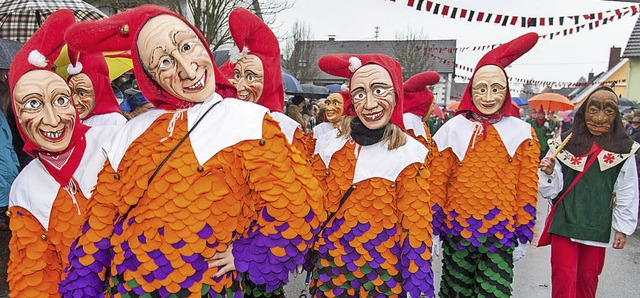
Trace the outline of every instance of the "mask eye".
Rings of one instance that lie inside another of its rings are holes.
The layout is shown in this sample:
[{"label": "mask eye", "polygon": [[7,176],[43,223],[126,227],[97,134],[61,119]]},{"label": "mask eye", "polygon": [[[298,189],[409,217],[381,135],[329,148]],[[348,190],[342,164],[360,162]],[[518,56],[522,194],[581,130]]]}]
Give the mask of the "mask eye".
[{"label": "mask eye", "polygon": [[383,88],[378,87],[373,90],[374,95],[382,95],[384,94],[386,90]]},{"label": "mask eye", "polygon": [[80,90],[76,93],[81,97],[85,97],[87,94],[84,92],[86,91]]},{"label": "mask eye", "polygon": [[165,70],[170,68],[173,67],[174,63],[174,59],[172,57],[168,56],[164,56],[162,57],[161,58],[158,67],[161,70]]},{"label": "mask eye", "polygon": [[492,93],[497,93],[499,91],[498,88],[492,88]]},{"label": "mask eye", "polygon": [[234,78],[237,80],[241,79],[240,78],[240,73],[239,72],[235,72],[234,74]]},{"label": "mask eye", "polygon": [[486,94],[487,90],[486,88],[481,88],[480,87],[479,92],[484,94],[485,92]]},{"label": "mask eye", "polygon": [[247,76],[247,80],[250,82],[254,81],[255,80],[255,76],[250,74],[250,75]]},{"label": "mask eye", "polygon": [[66,96],[60,96],[54,100],[54,105],[62,107],[67,105],[70,103],[70,99]]},{"label": "mask eye", "polygon": [[362,100],[366,98],[364,97],[366,97],[364,92],[357,92],[357,93],[352,95],[353,99],[356,100]]},{"label": "mask eye", "polygon": [[24,109],[34,110],[39,109],[42,105],[42,104],[39,100],[33,99],[31,99],[26,102],[24,106],[26,108]]},{"label": "mask eye", "polygon": [[186,52],[187,52],[191,50],[193,46],[193,42],[188,42],[184,44],[183,44],[181,48],[181,52],[185,53]]}]

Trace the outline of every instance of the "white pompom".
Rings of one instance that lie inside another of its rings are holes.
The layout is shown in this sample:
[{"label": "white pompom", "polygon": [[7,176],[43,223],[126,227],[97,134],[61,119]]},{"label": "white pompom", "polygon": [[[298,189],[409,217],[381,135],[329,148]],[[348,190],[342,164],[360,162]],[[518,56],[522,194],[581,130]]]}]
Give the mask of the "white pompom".
[{"label": "white pompom", "polygon": [[349,64],[349,69],[352,73],[362,66],[362,63],[360,59],[356,57],[350,57],[349,60],[350,66]]},{"label": "white pompom", "polygon": [[32,50],[29,54],[28,58],[28,62],[34,66],[38,67],[43,68],[47,67],[47,61],[45,56],[37,50]]},{"label": "white pompom", "polygon": [[81,72],[83,68],[82,62],[77,61],[75,67],[71,64],[70,63],[67,67],[67,71],[69,75],[75,75]]},{"label": "white pompom", "polygon": [[342,84],[341,87],[341,91],[345,92],[350,90],[349,89],[348,83],[344,83],[346,84]]},{"label": "white pompom", "polygon": [[247,57],[249,51],[248,47],[244,46],[241,52],[237,47],[234,47],[229,50],[229,54],[231,63],[236,63],[243,58]]}]

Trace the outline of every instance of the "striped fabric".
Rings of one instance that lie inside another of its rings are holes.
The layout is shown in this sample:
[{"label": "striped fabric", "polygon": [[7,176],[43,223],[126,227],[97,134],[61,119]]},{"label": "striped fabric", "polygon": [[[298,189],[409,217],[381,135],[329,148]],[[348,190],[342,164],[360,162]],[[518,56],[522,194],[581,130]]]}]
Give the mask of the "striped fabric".
[{"label": "striped fabric", "polygon": [[22,42],[26,42],[50,14],[59,9],[67,8],[73,10],[78,21],[100,19],[106,15],[96,8],[85,2],[80,0],[15,0],[13,1],[4,1],[0,2],[0,38],[8,39]]}]

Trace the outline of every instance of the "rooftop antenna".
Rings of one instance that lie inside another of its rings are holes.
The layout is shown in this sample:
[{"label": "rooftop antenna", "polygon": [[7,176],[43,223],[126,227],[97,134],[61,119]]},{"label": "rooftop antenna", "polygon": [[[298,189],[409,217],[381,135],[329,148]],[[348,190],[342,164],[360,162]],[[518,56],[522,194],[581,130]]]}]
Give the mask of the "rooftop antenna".
[{"label": "rooftop antenna", "polygon": [[374,29],[375,29],[374,32],[374,38],[377,40],[379,36],[379,32],[380,26],[375,26]]}]

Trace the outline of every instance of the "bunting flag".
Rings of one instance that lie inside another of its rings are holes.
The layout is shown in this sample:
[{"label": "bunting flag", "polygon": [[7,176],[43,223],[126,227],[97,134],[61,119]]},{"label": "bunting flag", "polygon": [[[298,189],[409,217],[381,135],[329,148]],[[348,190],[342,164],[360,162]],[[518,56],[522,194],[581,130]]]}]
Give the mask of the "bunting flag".
[{"label": "bunting flag", "polygon": [[384,0],[394,2],[406,2],[407,6],[411,7],[419,11],[425,11],[432,14],[453,19],[461,19],[470,22],[478,22],[496,24],[503,26],[516,26],[524,28],[535,27],[564,26],[575,26],[582,25],[583,22],[602,21],[612,18],[620,18],[629,14],[634,16],[639,12],[640,4],[635,4],[615,9],[578,15],[574,15],[547,17],[514,16],[495,13],[477,11],[473,10],[450,6],[426,0]]},{"label": "bunting flag", "polygon": [[[594,85],[601,86],[613,86],[622,84],[626,83],[626,79],[604,81],[584,82],[560,82],[542,81],[529,79],[513,78],[508,78],[509,82],[529,85],[542,87],[559,88],[572,88],[592,86]],[[461,79],[465,81],[471,81],[471,77],[467,76],[457,75],[456,73],[455,77]]]}]

